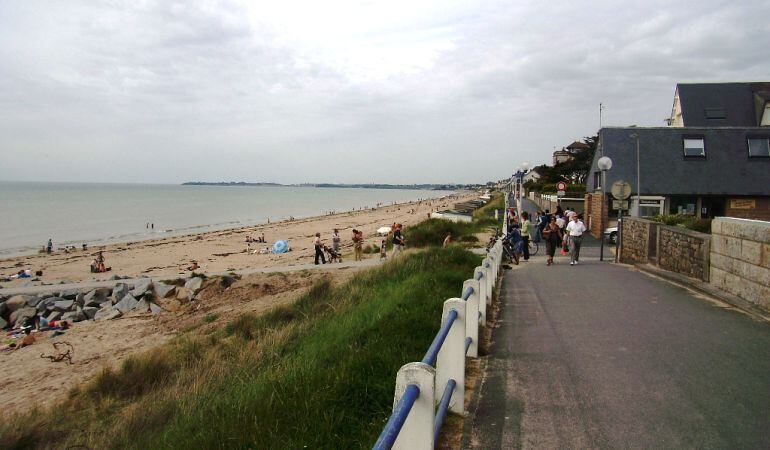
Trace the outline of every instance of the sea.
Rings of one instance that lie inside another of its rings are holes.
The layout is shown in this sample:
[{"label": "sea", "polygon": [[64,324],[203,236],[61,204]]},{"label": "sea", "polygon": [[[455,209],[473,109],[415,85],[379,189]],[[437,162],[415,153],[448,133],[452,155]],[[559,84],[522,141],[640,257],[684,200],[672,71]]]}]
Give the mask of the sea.
[{"label": "sea", "polygon": [[453,191],[389,189],[297,187],[281,186],[221,186],[30,182],[0,182],[0,258],[34,253],[44,247],[49,238],[53,240],[54,248],[86,244],[90,247],[107,244],[162,238],[170,236],[243,227],[294,218],[301,218],[365,208],[450,195]]}]

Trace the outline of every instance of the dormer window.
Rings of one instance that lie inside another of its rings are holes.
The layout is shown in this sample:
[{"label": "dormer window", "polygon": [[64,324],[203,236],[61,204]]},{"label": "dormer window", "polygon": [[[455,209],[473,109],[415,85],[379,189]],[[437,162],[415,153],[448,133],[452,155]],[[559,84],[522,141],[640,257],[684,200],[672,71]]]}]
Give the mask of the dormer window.
[{"label": "dormer window", "polygon": [[750,157],[754,158],[759,157],[770,157],[770,138],[766,137],[750,137],[747,139],[749,156]]},{"label": "dormer window", "polygon": [[705,143],[702,137],[692,137],[688,138],[683,138],[683,148],[685,157],[705,157]]}]

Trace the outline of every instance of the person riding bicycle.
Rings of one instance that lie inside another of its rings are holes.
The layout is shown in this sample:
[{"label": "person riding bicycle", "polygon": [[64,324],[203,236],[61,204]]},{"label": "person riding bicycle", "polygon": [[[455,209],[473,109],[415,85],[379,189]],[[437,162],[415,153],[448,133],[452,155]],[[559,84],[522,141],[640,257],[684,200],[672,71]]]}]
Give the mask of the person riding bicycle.
[{"label": "person riding bicycle", "polygon": [[522,238],[520,230],[518,228],[514,228],[509,234],[507,238],[510,246],[515,264],[519,265],[519,259],[523,252],[524,239]]}]

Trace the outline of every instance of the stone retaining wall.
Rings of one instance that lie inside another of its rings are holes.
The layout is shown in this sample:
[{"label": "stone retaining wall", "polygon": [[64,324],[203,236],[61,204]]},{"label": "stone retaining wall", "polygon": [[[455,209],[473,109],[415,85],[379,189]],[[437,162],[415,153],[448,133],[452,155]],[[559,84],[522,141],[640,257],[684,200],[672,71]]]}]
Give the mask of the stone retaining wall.
[{"label": "stone retaining wall", "polygon": [[657,246],[658,264],[660,268],[705,281],[709,281],[710,275],[709,268],[711,236],[706,234],[678,227],[659,225],[658,230]]},{"label": "stone retaining wall", "polygon": [[719,217],[712,221],[711,283],[716,287],[739,297],[765,310],[770,312],[770,222],[735,218]]},{"label": "stone retaining wall", "polygon": [[[622,221],[622,243],[621,262],[630,264],[637,263],[647,263],[651,254],[650,247],[650,237],[652,228],[660,224],[644,219],[625,217]],[[653,240],[652,245],[656,245]]]}]

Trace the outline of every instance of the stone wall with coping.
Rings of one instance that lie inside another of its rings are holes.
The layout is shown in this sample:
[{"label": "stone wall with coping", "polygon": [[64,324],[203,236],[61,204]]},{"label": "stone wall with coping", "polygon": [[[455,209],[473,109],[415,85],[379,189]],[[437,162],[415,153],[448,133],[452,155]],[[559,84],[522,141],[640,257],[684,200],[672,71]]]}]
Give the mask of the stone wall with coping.
[{"label": "stone wall with coping", "polygon": [[765,310],[770,312],[770,222],[726,217],[718,217],[712,221],[712,237],[710,281],[715,287],[739,297]]},{"label": "stone wall with coping", "polygon": [[697,232],[683,228],[663,225],[658,225],[657,246],[657,261],[660,268],[685,275],[689,277],[709,282],[710,274],[709,268],[710,260],[711,235]]},{"label": "stone wall with coping", "polygon": [[651,255],[650,243],[650,239],[652,228],[658,224],[649,220],[637,218],[624,217],[622,221],[622,250],[620,256],[621,262],[630,264],[639,263],[647,263]]},{"label": "stone wall with coping", "polygon": [[597,238],[601,238],[604,230],[608,225],[608,214],[607,205],[601,193],[586,193],[584,200],[584,222],[588,228],[590,234]]}]

